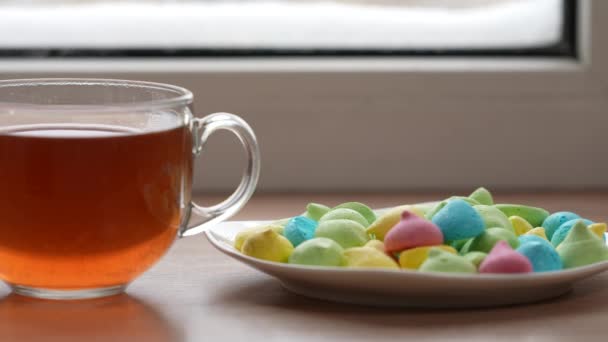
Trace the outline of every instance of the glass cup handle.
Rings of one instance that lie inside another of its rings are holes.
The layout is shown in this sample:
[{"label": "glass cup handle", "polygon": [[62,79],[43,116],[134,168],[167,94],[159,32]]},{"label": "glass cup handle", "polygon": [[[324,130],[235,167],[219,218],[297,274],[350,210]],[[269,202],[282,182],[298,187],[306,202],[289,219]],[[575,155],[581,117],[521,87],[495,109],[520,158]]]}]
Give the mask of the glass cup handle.
[{"label": "glass cup handle", "polygon": [[236,134],[247,154],[247,164],[240,183],[235,191],[224,201],[210,207],[199,206],[193,200],[190,204],[191,210],[197,217],[188,217],[180,232],[180,236],[190,236],[201,232],[209,225],[229,218],[241,209],[254,193],[260,173],[260,156],[259,147],[254,132],[246,122],[238,116],[227,113],[215,113],[202,118],[194,118],[192,127],[193,141],[193,152],[194,156],[200,155],[209,137],[218,130],[226,130]]}]

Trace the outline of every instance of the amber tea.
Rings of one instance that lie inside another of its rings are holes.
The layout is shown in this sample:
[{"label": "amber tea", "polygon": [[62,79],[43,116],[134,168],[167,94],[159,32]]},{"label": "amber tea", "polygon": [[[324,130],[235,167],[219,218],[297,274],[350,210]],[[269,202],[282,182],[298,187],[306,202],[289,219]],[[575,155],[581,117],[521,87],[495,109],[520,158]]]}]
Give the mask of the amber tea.
[{"label": "amber tea", "polygon": [[8,283],[42,288],[73,289],[97,288],[125,284],[147,269],[162,256],[175,239],[186,200],[184,189],[190,185],[191,169],[191,133],[185,126],[159,131],[144,132],[118,127],[98,125],[31,125],[0,131],[0,277]]}]

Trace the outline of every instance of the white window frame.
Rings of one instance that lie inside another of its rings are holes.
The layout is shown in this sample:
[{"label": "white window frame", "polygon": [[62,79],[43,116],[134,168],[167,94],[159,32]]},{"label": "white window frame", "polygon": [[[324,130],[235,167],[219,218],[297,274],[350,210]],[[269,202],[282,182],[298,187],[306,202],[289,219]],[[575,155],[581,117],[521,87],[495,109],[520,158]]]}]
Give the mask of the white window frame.
[{"label": "white window frame", "polygon": [[[0,59],[0,78],[47,77],[95,77],[149,80],[183,85],[194,92],[196,113],[201,116],[216,111],[229,111],[243,116],[253,127],[262,146],[263,166],[259,187],[266,191],[350,191],[467,188],[483,185],[497,189],[608,187],[608,158],[606,132],[608,125],[608,45],[604,42],[608,31],[608,1],[582,0],[579,4],[579,58],[409,58],[237,58],[93,59]],[[238,182],[242,159],[232,138],[219,136],[211,144],[195,188],[226,192]]]}]

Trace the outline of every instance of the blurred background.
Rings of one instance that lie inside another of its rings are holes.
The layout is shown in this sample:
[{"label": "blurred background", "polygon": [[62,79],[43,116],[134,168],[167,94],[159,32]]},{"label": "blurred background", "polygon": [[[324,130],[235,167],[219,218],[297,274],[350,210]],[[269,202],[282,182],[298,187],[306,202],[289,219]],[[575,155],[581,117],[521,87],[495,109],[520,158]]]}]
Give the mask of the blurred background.
[{"label": "blurred background", "polygon": [[[608,9],[605,1],[581,0],[130,0],[5,0],[0,2],[0,77],[94,77],[136,79],[177,84],[191,89],[195,95],[195,112],[199,116],[223,110],[243,116],[257,132],[264,160],[259,188],[261,192],[303,192],[437,190],[446,191],[468,189],[481,185],[501,190],[541,189],[546,190],[595,189],[608,187],[605,129],[608,119],[608,51],[601,37],[608,33]],[[196,186],[198,191],[225,192],[237,185],[245,159],[233,136],[220,134],[209,143],[209,149],[197,165]]]}]

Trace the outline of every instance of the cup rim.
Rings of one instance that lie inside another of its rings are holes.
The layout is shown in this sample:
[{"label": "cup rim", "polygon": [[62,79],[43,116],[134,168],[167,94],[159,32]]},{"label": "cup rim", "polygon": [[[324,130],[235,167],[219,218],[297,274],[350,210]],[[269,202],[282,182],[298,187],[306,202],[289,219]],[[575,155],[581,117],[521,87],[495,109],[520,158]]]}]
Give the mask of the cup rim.
[{"label": "cup rim", "polygon": [[185,88],[169,84],[136,80],[95,78],[25,78],[23,79],[14,79],[0,80],[0,90],[9,87],[43,86],[48,85],[86,85],[91,86],[95,85],[104,86],[131,86],[135,87],[160,90],[174,93],[176,96],[157,100],[146,100],[130,102],[102,104],[88,104],[84,103],[66,104],[42,104],[23,102],[0,101],[0,108],[11,111],[27,110],[30,111],[52,111],[56,110],[65,111],[94,112],[98,113],[103,112],[112,112],[129,110],[136,111],[156,110],[190,105],[193,100],[193,95],[191,91]]}]

